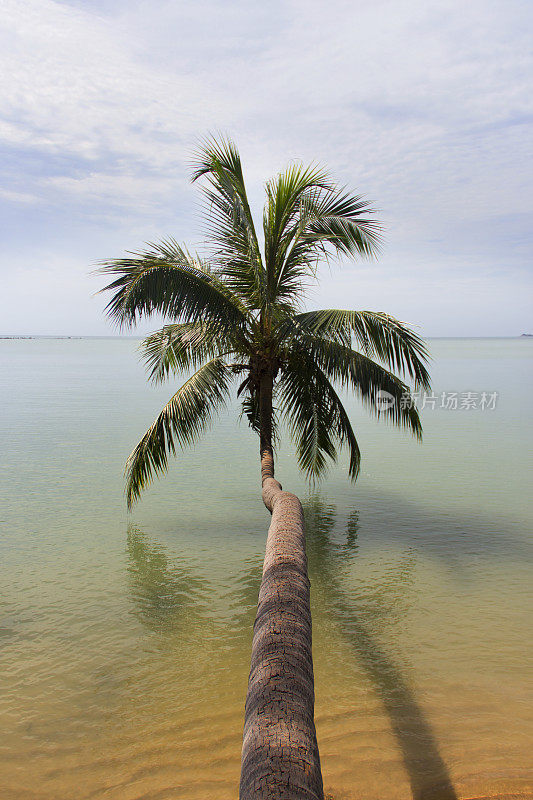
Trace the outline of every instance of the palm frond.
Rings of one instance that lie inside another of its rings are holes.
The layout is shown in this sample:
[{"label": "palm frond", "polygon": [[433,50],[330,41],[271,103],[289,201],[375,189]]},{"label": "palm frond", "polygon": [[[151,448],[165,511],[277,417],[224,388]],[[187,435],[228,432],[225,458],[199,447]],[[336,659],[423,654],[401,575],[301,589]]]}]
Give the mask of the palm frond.
[{"label": "palm frond", "polygon": [[274,179],[267,182],[266,187],[267,200],[264,208],[263,225],[265,244],[265,265],[267,277],[267,301],[269,305],[277,301],[287,301],[296,299],[304,278],[309,276],[312,265],[309,259],[293,260],[290,271],[286,267],[286,257],[302,225],[302,214],[306,199],[326,190],[329,184],[329,176],[324,170],[316,166],[305,167],[299,164],[290,165]]},{"label": "palm frond", "polygon": [[300,325],[301,335],[305,337],[308,333],[350,346],[353,339],[367,356],[379,359],[383,364],[413,380],[416,388],[430,389],[430,376],[425,363],[430,358],[424,340],[402,323],[390,315],[380,312],[328,309],[307,312],[296,316],[296,326],[290,325],[290,333],[298,335],[297,329]]},{"label": "palm frond", "polygon": [[307,358],[300,353],[294,353],[284,364],[279,389],[282,400],[282,408],[291,434],[297,446],[297,454],[300,467],[308,476],[314,479],[319,477],[325,470],[328,458],[335,462],[337,455],[335,441],[340,447],[347,446],[349,454],[349,475],[355,482],[360,468],[360,450],[348,416],[340,399],[331,383],[312,357]]},{"label": "palm frond", "polygon": [[207,234],[214,248],[213,256],[218,271],[230,288],[238,295],[248,308],[256,309],[261,307],[261,299],[264,293],[265,274],[254,223],[248,200],[239,153],[231,140],[222,138],[218,141],[208,138],[198,150],[192,176],[193,182],[202,177],[207,179],[203,191],[206,200]]},{"label": "palm frond", "polygon": [[148,250],[131,253],[127,257],[103,262],[99,271],[115,278],[100,292],[109,291],[115,292],[106,307],[106,314],[122,326],[133,326],[142,318],[157,313],[175,320],[184,319],[190,322],[211,321],[225,328],[243,327],[248,319],[243,305],[228,287],[224,285],[210,269],[208,264],[192,256],[172,238],[149,246]]},{"label": "palm frond", "polygon": [[288,230],[299,224],[302,210],[311,197],[315,197],[330,188],[330,179],[328,173],[320,167],[311,165],[306,167],[300,164],[295,163],[290,165],[275,178],[267,182],[265,187],[267,198],[263,218],[263,226],[265,238],[265,257],[267,269],[274,274],[276,270],[276,264],[279,260],[278,250]]},{"label": "palm frond", "polygon": [[399,427],[405,428],[415,435],[418,439],[422,439],[422,426],[410,388],[398,377],[370,358],[340,343],[317,337],[315,339],[307,338],[298,346],[293,346],[292,353],[301,360],[307,359],[317,364],[328,378],[353,391],[358,395],[367,409],[378,417]]},{"label": "palm frond", "polygon": [[306,211],[306,224],[304,228],[304,237],[308,243],[317,244],[324,248],[325,253],[330,247],[334,252],[352,256],[372,258],[378,253],[381,240],[381,226],[372,216],[374,212],[369,203],[360,196],[350,194],[344,188],[340,189],[333,184],[316,198],[309,198]]},{"label": "palm frond", "polygon": [[167,379],[170,373],[175,373],[193,367],[197,367],[208,359],[221,355],[227,355],[235,348],[235,344],[239,341],[239,331],[235,331],[233,336],[219,326],[205,324],[199,322],[167,325],[145,338],[140,347],[142,355],[149,370],[149,376],[152,381],[158,383]]},{"label": "palm frond", "polygon": [[161,474],[167,470],[169,454],[175,455],[177,446],[182,447],[192,444],[205,429],[213,413],[225,403],[229,394],[229,386],[233,374],[231,370],[221,358],[215,358],[198,369],[181,387],[168,402],[127,460],[126,467],[126,494],[129,509],[139,497],[142,491],[151,481],[154,474]]},{"label": "palm frond", "polygon": [[350,256],[373,257],[377,252],[380,239],[380,226],[372,217],[373,212],[369,204],[360,197],[351,195],[342,189],[338,189],[326,171],[316,167],[305,167],[298,165],[291,165],[274,180],[267,184],[267,201],[264,214],[265,258],[270,299],[296,300],[305,280],[314,274],[314,267],[320,258],[342,253]]}]

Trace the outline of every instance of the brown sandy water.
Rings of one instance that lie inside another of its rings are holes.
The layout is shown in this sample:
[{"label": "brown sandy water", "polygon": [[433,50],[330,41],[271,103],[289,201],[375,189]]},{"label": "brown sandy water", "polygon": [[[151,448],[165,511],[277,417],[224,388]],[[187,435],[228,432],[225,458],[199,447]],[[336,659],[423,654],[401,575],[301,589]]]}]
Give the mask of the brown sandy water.
[{"label": "brown sandy water", "polygon": [[[221,800],[237,797],[243,713],[254,612],[269,517],[259,500],[256,443],[252,434],[228,415],[192,453],[185,455],[129,518],[123,508],[121,468],[125,456],[170,390],[147,388],[131,341],[115,340],[1,341],[3,450],[0,624],[0,798],[50,800],[75,798]],[[280,455],[279,478],[304,499],[313,607],[317,726],[326,793],[337,800],[454,800],[458,798],[533,798],[530,661],[531,571],[529,482],[531,473],[531,343],[514,340],[433,340],[435,391],[499,391],[497,409],[478,413],[427,409],[424,413],[425,441],[422,446],[352,411],[366,462],[356,488],[347,484],[339,464],[319,488],[311,492],[297,475],[288,446]]]}]

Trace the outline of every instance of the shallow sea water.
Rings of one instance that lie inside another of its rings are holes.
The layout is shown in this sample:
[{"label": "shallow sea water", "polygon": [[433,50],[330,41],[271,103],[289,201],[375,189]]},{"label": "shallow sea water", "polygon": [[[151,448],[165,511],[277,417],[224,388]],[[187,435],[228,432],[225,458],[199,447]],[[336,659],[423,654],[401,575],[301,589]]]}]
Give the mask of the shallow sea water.
[{"label": "shallow sea water", "polygon": [[[5,800],[66,800],[98,798],[113,800],[228,800],[237,798],[243,714],[254,615],[269,517],[260,500],[257,441],[233,411],[224,414],[195,449],[181,455],[165,478],[152,488],[130,516],[124,509],[122,475],[124,459],[173,390],[149,387],[136,354],[137,341],[124,339],[0,340],[1,423],[0,670],[0,796]],[[517,339],[430,340],[436,409],[423,409],[424,444],[369,418],[355,403],[348,403],[363,453],[362,474],[354,487],[346,479],[343,458],[318,487],[309,488],[298,474],[289,445],[280,452],[277,474],[284,486],[298,493],[305,505],[313,611],[317,727],[326,794],[337,800],[453,800],[457,798],[533,798],[530,661],[531,508],[533,341]],[[439,409],[442,392],[499,392],[496,409]]]}]

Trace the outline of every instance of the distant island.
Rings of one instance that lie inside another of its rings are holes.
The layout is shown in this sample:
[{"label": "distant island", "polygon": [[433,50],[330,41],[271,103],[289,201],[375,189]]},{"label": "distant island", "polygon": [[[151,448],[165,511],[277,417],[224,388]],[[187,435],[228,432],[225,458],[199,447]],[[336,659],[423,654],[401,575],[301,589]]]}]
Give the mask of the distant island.
[{"label": "distant island", "polygon": [[53,339],[80,339],[85,338],[80,336],[0,336],[0,340],[24,340],[40,338]]},{"label": "distant island", "polygon": [[524,333],[520,335],[522,336],[520,337],[533,338],[533,334]]}]

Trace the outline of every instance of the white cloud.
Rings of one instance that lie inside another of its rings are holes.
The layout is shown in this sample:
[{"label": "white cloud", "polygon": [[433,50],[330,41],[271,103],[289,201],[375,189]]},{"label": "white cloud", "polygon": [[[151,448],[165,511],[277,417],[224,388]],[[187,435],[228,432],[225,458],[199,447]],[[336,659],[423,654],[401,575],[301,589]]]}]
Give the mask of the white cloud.
[{"label": "white cloud", "polygon": [[12,143],[33,146],[90,159],[111,155],[134,159],[148,165],[162,167],[178,153],[183,155],[182,140],[205,128],[220,103],[194,76],[171,74],[161,69],[147,67],[117,22],[114,26],[101,17],[47,0],[6,1],[3,12],[4,31],[0,65],[9,80],[4,82],[1,108],[7,122],[7,135]]},{"label": "white cloud", "polygon": [[37,202],[38,198],[34,195],[28,193],[18,192],[0,188],[0,199],[2,199],[13,202],[18,204],[20,203],[24,204],[33,203]]},{"label": "white cloud", "polygon": [[[136,247],[146,232],[179,235],[190,227],[192,193],[186,184],[191,147],[198,136],[217,129],[228,130],[240,145],[254,202],[261,203],[261,181],[293,157],[328,164],[336,176],[374,200],[389,229],[382,267],[388,279],[399,270],[424,287],[415,319],[426,320],[425,302],[435,311],[439,300],[424,282],[429,272],[435,281],[458,265],[474,282],[463,286],[474,302],[485,303],[479,319],[490,327],[492,300],[472,287],[483,277],[495,302],[502,286],[490,276],[498,267],[522,275],[531,239],[527,236],[528,215],[533,215],[530,185],[531,56],[527,37],[532,7],[519,1],[379,0],[373,3],[313,0],[271,3],[202,0],[197,3],[61,3],[48,0],[4,0],[0,44],[0,68],[4,77],[0,102],[0,140],[16,160],[5,178],[2,199],[30,207],[34,198],[48,208],[93,220],[98,214],[140,237],[126,245]],[[341,297],[347,286],[334,272],[330,285]],[[379,301],[384,289],[376,276],[367,284]]]},{"label": "white cloud", "polygon": [[94,203],[115,205],[135,208],[137,213],[144,214],[156,213],[169,199],[175,189],[172,180],[161,177],[151,177],[144,175],[120,174],[107,174],[103,172],[85,174],[80,177],[57,176],[46,179],[43,184],[47,190],[53,189],[59,197],[90,198]]}]

